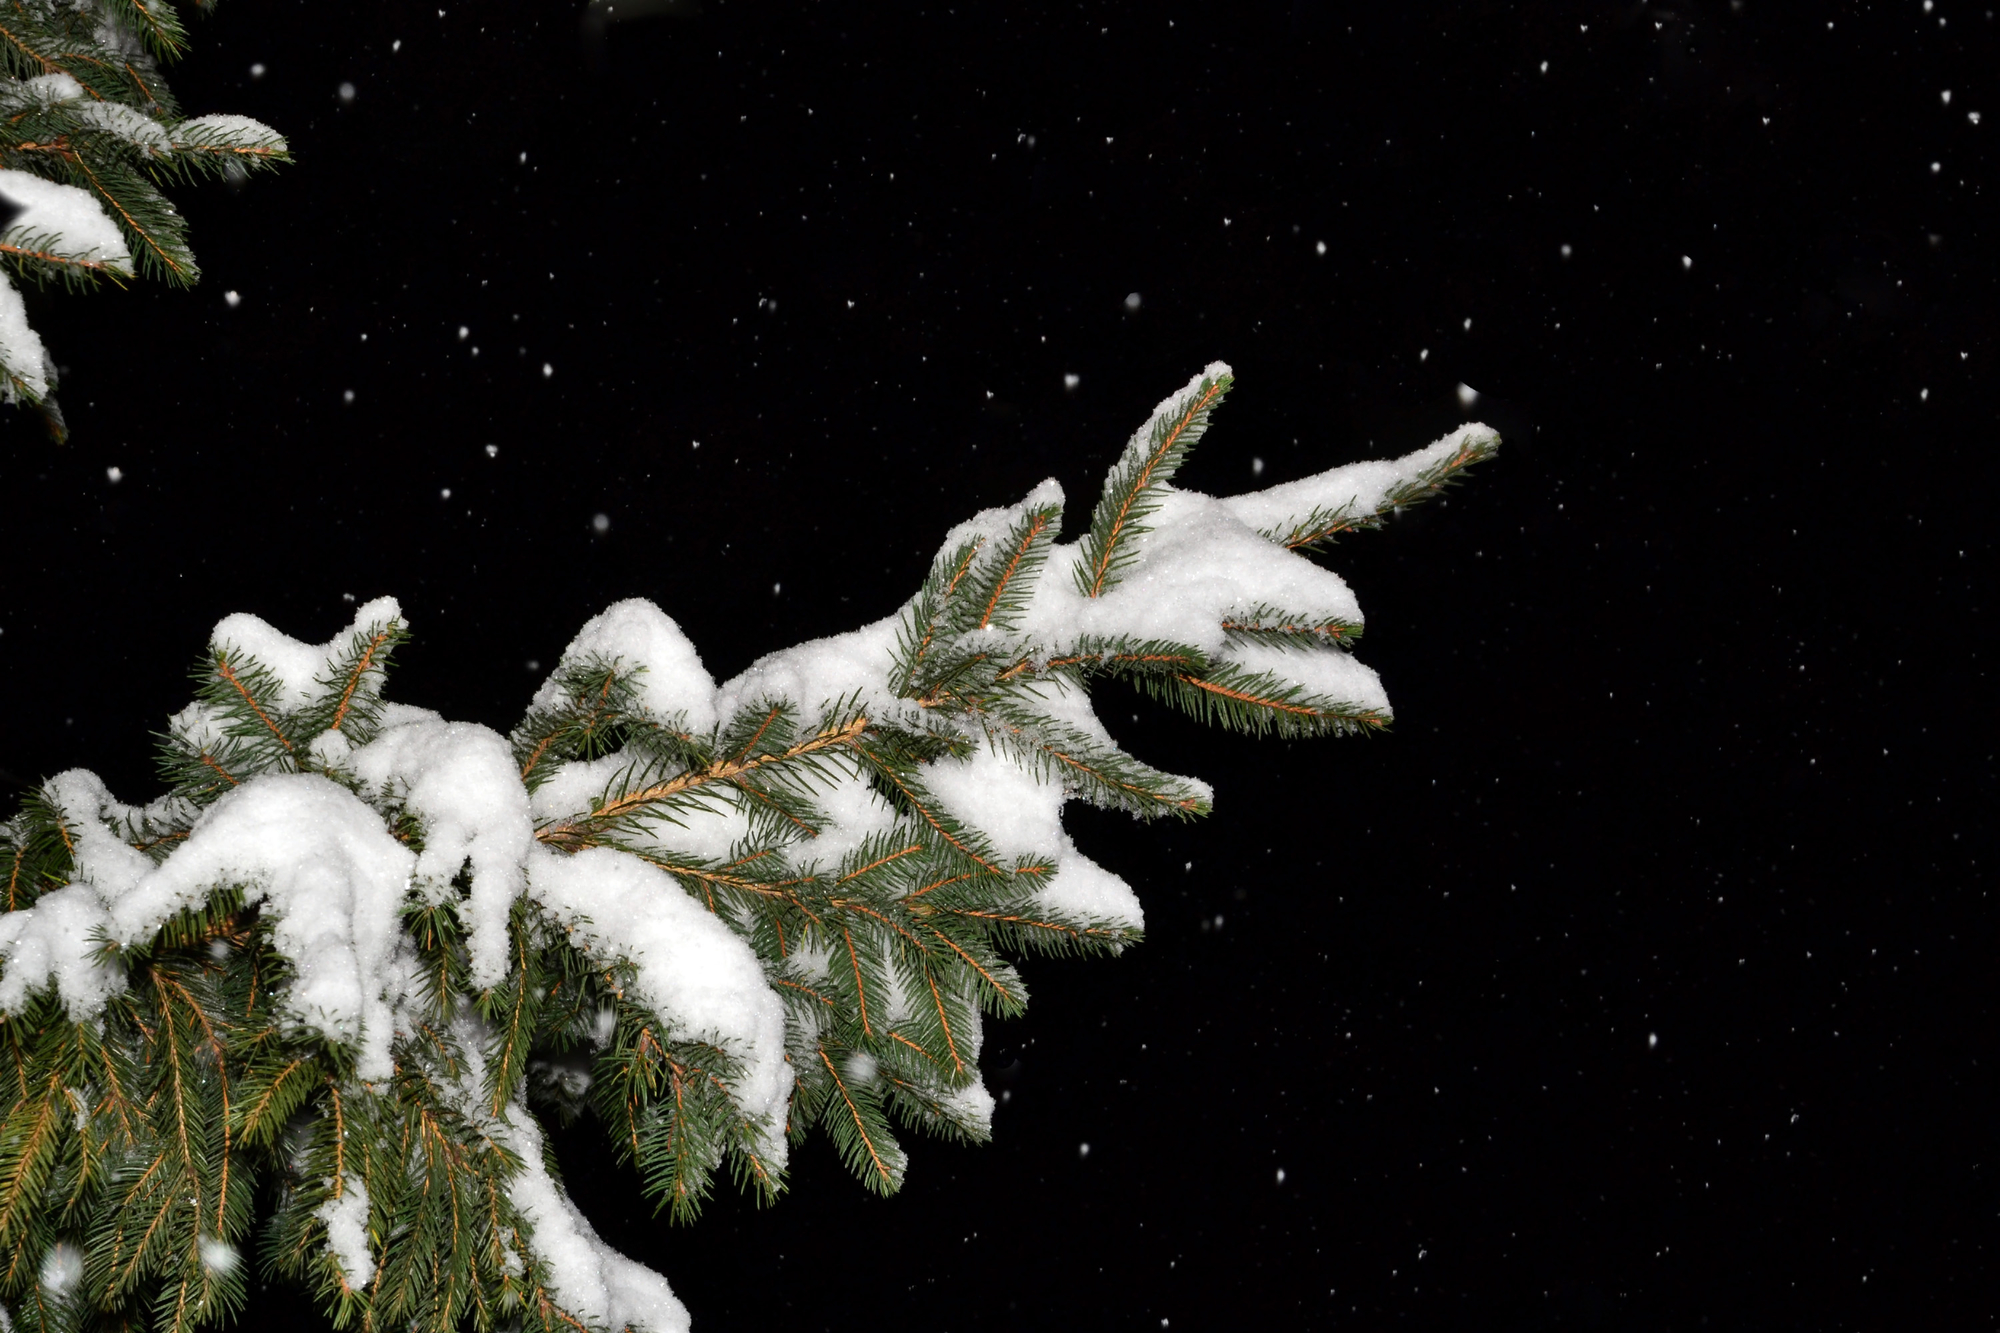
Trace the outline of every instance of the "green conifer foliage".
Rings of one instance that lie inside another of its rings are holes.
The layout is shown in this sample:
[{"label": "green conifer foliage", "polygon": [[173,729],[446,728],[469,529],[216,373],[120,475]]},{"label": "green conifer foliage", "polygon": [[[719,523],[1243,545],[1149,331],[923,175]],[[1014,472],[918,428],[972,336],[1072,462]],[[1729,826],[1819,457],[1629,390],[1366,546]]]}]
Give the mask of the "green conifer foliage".
[{"label": "green conifer foliage", "polygon": [[[13,219],[0,224],[0,263],[15,282],[85,288],[144,275],[186,287],[200,277],[182,218],[159,186],[205,176],[235,178],[290,160],[284,138],[256,121],[237,115],[184,116],[165,81],[160,67],[185,53],[189,37],[171,0],[12,0],[0,10],[0,195]],[[36,406],[58,442],[67,432],[54,398],[55,370],[10,277],[0,274],[0,401]],[[214,0],[194,0],[193,7],[206,12]]]},{"label": "green conifer foliage", "polygon": [[382,685],[407,632],[392,599],[369,603],[332,643],[300,645],[246,615],[223,620],[194,672],[196,697],[158,739],[165,796],[129,807],[80,769],[51,778],[0,831],[0,1303],[16,1329],[207,1328],[243,1309],[250,1264],[313,1290],[340,1328],[674,1329],[687,1317],[661,1280],[601,1242],[561,1193],[537,1117],[594,1118],[670,1220],[693,1220],[723,1173],[763,1202],[782,1192],[787,1151],[818,1129],[866,1189],[895,1192],[909,1164],[898,1130],[983,1141],[993,1107],[977,1076],[983,1015],[1018,1015],[1028,998],[1016,960],[1029,953],[1114,954],[1142,939],[1137,899],[1061,835],[1059,809],[1070,798],[1152,819],[1205,814],[1210,790],[1127,755],[1089,710],[1089,690],[1109,680],[1139,687],[1203,720],[1254,733],[1335,735],[1384,727],[1387,701],[1349,652],[1361,621],[1343,582],[1295,553],[1429,496],[1498,447],[1493,432],[1471,425],[1399,462],[1362,464],[1226,501],[1174,489],[1169,478],[1232,382],[1218,364],[1161,404],[1118,459],[1081,541],[1058,545],[1063,499],[1054,483],[952,530],[918,593],[880,624],[774,655],[718,688],[673,623],[647,602],[622,602],[588,623],[509,736],[385,700]]}]

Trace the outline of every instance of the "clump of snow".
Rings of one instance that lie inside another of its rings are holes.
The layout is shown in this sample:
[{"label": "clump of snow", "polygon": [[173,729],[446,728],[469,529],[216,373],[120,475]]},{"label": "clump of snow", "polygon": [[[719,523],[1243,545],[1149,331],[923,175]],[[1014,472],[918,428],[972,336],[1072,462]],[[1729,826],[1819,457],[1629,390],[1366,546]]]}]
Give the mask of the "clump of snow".
[{"label": "clump of snow", "polygon": [[170,151],[171,142],[165,129],[158,121],[137,108],[120,103],[106,101],[88,103],[76,109],[75,116],[81,122],[110,134],[150,154]]},{"label": "clump of snow", "polygon": [[40,1283],[44,1290],[57,1295],[67,1293],[83,1275],[84,1259],[82,1252],[74,1245],[66,1241],[58,1241],[46,1252],[40,1271]]},{"label": "clump of snow", "polygon": [[173,127],[173,138],[178,144],[208,147],[258,148],[282,152],[288,147],[284,137],[267,125],[250,117],[231,114],[209,114],[185,120]]},{"label": "clump of snow", "polygon": [[593,848],[570,855],[539,851],[529,862],[530,891],[554,920],[572,929],[572,937],[597,958],[628,960],[636,969],[636,996],[670,1024],[672,1036],[716,1041],[736,1058],[740,1073],[731,1091],[742,1110],[764,1130],[761,1150],[773,1166],[785,1161],[784,1110],[794,1079],[784,1056],[784,1005],[767,983],[751,946],[708,912],[663,871],[630,854],[609,848]]},{"label": "clump of snow", "polygon": [[0,369],[4,369],[7,378],[0,380],[0,400],[10,404],[17,402],[23,394],[38,401],[49,390],[50,368],[45,347],[28,321],[25,304],[19,292],[4,274],[0,274]]},{"label": "clump of snow", "polygon": [[93,938],[109,925],[109,916],[95,891],[89,885],[77,884],[43,893],[32,907],[0,914],[0,1014],[18,1013],[30,992],[55,984],[72,1018],[83,1021],[100,1013],[105,1001],[125,988],[124,970],[114,962],[107,964]]},{"label": "clump of snow", "polygon": [[199,1238],[199,1252],[205,1269],[215,1275],[222,1276],[233,1272],[239,1264],[241,1257],[236,1248],[220,1238],[205,1235]]},{"label": "clump of snow", "polygon": [[20,81],[15,96],[25,100],[30,100],[44,107],[83,99],[86,94],[81,84],[68,73],[56,72],[37,76]]},{"label": "clump of snow", "polygon": [[48,246],[51,253],[100,264],[129,275],[132,259],[123,235],[93,195],[79,187],[47,180],[32,173],[13,169],[0,169],[0,194],[22,210],[8,226],[6,234],[16,240],[54,235]]},{"label": "clump of snow", "polygon": [[288,636],[253,614],[239,613],[222,618],[211,631],[211,643],[217,647],[232,647],[254,658],[277,677],[285,693],[279,704],[287,708],[298,708],[310,702],[320,691],[319,681],[328,678],[356,635],[402,618],[396,598],[384,596],[360,605],[347,628],[324,644],[307,644]]},{"label": "clump of snow", "polygon": [[1035,901],[1042,906],[1067,915],[1078,916],[1133,929],[1143,929],[1143,911],[1136,894],[1124,880],[1085,857],[1066,836],[1063,851],[1056,872],[1048,878],[1037,892]]},{"label": "clump of snow", "polygon": [[74,769],[62,773],[44,783],[43,795],[60,811],[70,832],[74,851],[76,881],[93,885],[103,903],[114,902],[154,868],[152,860],[119,837],[108,823],[132,812],[112,798],[99,776],[86,770]]},{"label": "clump of snow", "polygon": [[43,894],[32,907],[0,914],[0,1014],[18,1012],[31,992],[53,985],[73,1018],[83,1021],[100,1013],[106,1000],[126,987],[122,966],[104,954],[98,940],[112,929],[111,905],[123,899],[154,870],[150,858],[121,839],[113,826],[140,822],[165,811],[166,802],[141,811],[114,801],[94,773],[72,769],[44,783],[43,793],[62,818],[74,851],[74,882]]},{"label": "clump of snow", "polygon": [[470,895],[458,910],[467,934],[471,984],[477,988],[497,986],[505,979],[508,963],[507,923],[511,906],[525,886],[525,862],[534,840],[528,797],[506,739],[484,726],[420,719],[384,728],[373,741],[352,753],[353,772],[384,802],[399,800],[420,817],[424,847],[413,870],[418,883],[440,898],[468,860],[472,870]]},{"label": "clump of snow", "polygon": [[751,831],[751,823],[743,803],[732,799],[728,793],[723,793],[700,806],[664,813],[650,826],[648,839],[654,847],[718,861],[729,858]]},{"label": "clump of snow", "polygon": [[532,1114],[517,1104],[510,1106],[505,1127],[524,1166],[509,1185],[509,1199],[532,1227],[531,1247],[547,1268],[553,1294],[567,1310],[594,1326],[616,1329],[630,1327],[645,1333],[686,1333],[692,1321],[661,1275],[625,1257],[604,1242],[545,1169],[540,1130]]},{"label": "clump of snow", "polygon": [[370,1201],[365,1185],[359,1177],[350,1172],[343,1176],[339,1193],[322,1203],[314,1214],[326,1227],[328,1248],[340,1267],[351,1289],[364,1289],[374,1278],[376,1265],[368,1239],[367,1229]]},{"label": "clump of snow", "polygon": [[799,856],[817,863],[822,870],[829,870],[875,834],[891,832],[898,824],[898,814],[862,775],[850,772],[815,790],[814,801],[826,818],[817,836],[800,848]]},{"label": "clump of snow", "polygon": [[1222,660],[1251,672],[1266,674],[1288,684],[1296,685],[1321,699],[1350,704],[1388,716],[1391,706],[1377,672],[1346,653],[1337,651],[1296,651],[1265,644],[1239,643],[1229,647]]},{"label": "clump of snow", "polygon": [[810,713],[853,698],[877,714],[902,706],[888,685],[888,674],[895,650],[899,618],[892,615],[858,630],[807,642],[763,657],[719,688],[715,700],[718,716],[729,717],[746,705],[768,699],[790,699]]},{"label": "clump of snow", "polygon": [[1158,511],[1147,520],[1152,531],[1137,539],[1137,558],[1119,573],[1119,582],[1096,599],[1078,595],[1067,570],[1057,571],[1053,558],[1031,609],[1033,628],[1057,630],[1067,636],[1091,634],[1163,639],[1217,653],[1225,644],[1224,621],[1266,603],[1309,618],[1360,623],[1359,604],[1342,577],[1274,545],[1233,511],[1232,504],[1189,491],[1171,491],[1161,497]]},{"label": "clump of snow", "polygon": [[964,760],[941,760],[922,770],[924,785],[952,815],[987,838],[1001,856],[1033,856],[1052,860],[1061,855],[1063,843],[1060,815],[1064,794],[1060,783],[1043,780],[1033,768],[1022,765],[989,747],[980,749]]},{"label": "clump of snow", "polygon": [[353,744],[346,732],[328,729],[315,737],[307,744],[307,754],[315,763],[328,770],[349,768],[353,753]]},{"label": "clump of snow", "polygon": [[1016,504],[990,508],[955,526],[946,535],[939,549],[950,551],[968,542],[985,542],[1000,539],[1024,513],[1034,510],[1062,507],[1065,501],[1064,490],[1054,477],[1041,482]]},{"label": "clump of snow", "polygon": [[230,791],[208,808],[179,849],[111,907],[114,938],[129,945],[149,938],[176,912],[202,903],[215,885],[241,885],[247,903],[262,903],[275,922],[272,942],[296,969],[286,1000],[293,1017],[335,1042],[359,1049],[358,1074],[365,1081],[385,1080],[392,1074],[393,1007],[414,983],[414,955],[401,928],[400,909],[415,866],[416,856],[388,833],[380,816],[351,792],[324,777],[310,774],[266,774]]},{"label": "clump of snow", "polygon": [[222,747],[228,739],[226,719],[205,701],[195,700],[168,719],[169,734],[176,738],[194,753],[212,752]]},{"label": "clump of snow", "polygon": [[424,721],[439,722],[444,720],[437,711],[386,700],[382,705],[379,714],[379,723],[385,729]]},{"label": "clump of snow", "polygon": [[530,797],[530,811],[537,821],[558,820],[587,813],[616,778],[630,768],[632,761],[622,754],[614,753],[593,759],[568,761],[552,769]]},{"label": "clump of snow", "polygon": [[975,1079],[964,1087],[951,1090],[939,1100],[963,1122],[970,1124],[990,1135],[995,1099],[981,1081]]},{"label": "clump of snow", "polygon": [[[659,720],[682,718],[687,729],[706,733],[717,721],[714,681],[701,663],[699,655],[680,627],[651,601],[635,598],[617,602],[587,622],[565,650],[558,670],[595,658],[624,660],[628,667],[644,667],[644,674],[637,679],[642,703]],[[551,708],[559,702],[559,690],[553,675],[535,696],[534,707]]]}]

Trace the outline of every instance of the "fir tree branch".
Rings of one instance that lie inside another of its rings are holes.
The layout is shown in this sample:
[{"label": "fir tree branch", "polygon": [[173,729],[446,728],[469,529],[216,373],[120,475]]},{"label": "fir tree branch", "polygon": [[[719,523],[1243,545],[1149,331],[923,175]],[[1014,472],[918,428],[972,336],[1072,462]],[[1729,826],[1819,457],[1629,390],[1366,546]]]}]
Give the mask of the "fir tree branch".
[{"label": "fir tree branch", "polygon": [[[1062,802],[1076,797],[1141,816],[1205,814],[1207,788],[1145,765],[1118,746],[1089,706],[1090,685],[1126,679],[1209,722],[1291,736],[1382,728],[1390,716],[1377,679],[1345,653],[1360,628],[1344,590],[1243,537],[1235,522],[1263,531],[1358,479],[1404,499],[1437,489],[1493,443],[1474,426],[1410,458],[1224,501],[1163,497],[1227,376],[1217,369],[1166,403],[1120,457],[1081,551],[1095,580],[1040,586],[1061,507],[1053,484],[958,528],[898,622],[844,640],[838,703],[787,696],[827,688],[813,648],[717,692],[658,609],[630,601],[590,623],[533,702],[498,770],[448,794],[494,808],[436,805],[436,745],[471,732],[408,712],[384,739],[382,681],[404,632],[398,616],[358,617],[343,643],[282,646],[254,623],[240,634],[286,667],[283,678],[220,636],[199,666],[197,698],[159,738],[168,799],[127,807],[84,774],[55,778],[0,829],[7,911],[0,961],[23,998],[0,1021],[0,1296],[63,1325],[210,1327],[242,1306],[247,1280],[227,1252],[268,1202],[267,1270],[308,1283],[336,1324],[382,1329],[523,1326],[604,1333],[605,1310],[556,1300],[550,1266],[571,1245],[534,1234],[520,1172],[556,1172],[528,1110],[595,1115],[658,1207],[678,1223],[695,1217],[725,1159],[735,1183],[768,1203],[785,1185],[768,1143],[821,1129],[869,1190],[893,1193],[907,1166],[892,1120],[963,1141],[990,1133],[976,1062],[982,1016],[1022,1012],[1021,955],[1113,953],[1143,938],[1127,889],[1080,858],[1061,827]],[[370,1000],[393,1005],[392,1036],[367,1007],[316,1017],[319,998],[296,1005],[323,960],[298,951],[295,912],[321,913],[327,872],[363,877],[373,856],[382,880],[338,909],[391,945],[391,972],[349,953]],[[59,935],[80,897],[42,904],[42,894],[124,873],[120,843],[146,854],[111,919],[169,883],[175,910],[157,927],[105,929],[79,953]],[[362,822],[342,835],[354,866],[284,862],[280,815],[317,826],[339,809]],[[86,1282],[74,1299],[46,1298],[34,1275],[56,1237],[84,1237]],[[693,949],[695,977],[743,969],[727,1004],[687,1008],[665,949]],[[1228,533],[1209,593],[1176,584],[1210,530]],[[77,153],[141,132],[118,111],[64,144]],[[45,142],[55,110],[30,110],[17,139]],[[460,860],[411,888],[409,857]],[[521,800],[546,813],[527,847]],[[1069,909],[1071,874],[1099,907]],[[344,735],[337,760],[305,737]],[[707,700],[736,700],[762,688],[718,721]],[[1141,545],[1152,513],[1173,536]],[[263,820],[235,844],[230,817]],[[38,980],[13,973],[58,958]]]},{"label": "fir tree branch", "polygon": [[945,1038],[955,1074],[962,1076],[966,1073],[966,1067],[959,1053],[956,1039],[953,1033],[942,994],[939,989],[935,972],[930,967],[924,967],[924,976]]},{"label": "fir tree branch", "polygon": [[845,1104],[852,1127],[852,1141],[857,1142],[865,1152],[872,1174],[864,1177],[870,1187],[883,1194],[892,1193],[897,1183],[897,1175],[885,1161],[876,1141],[855,1090],[842,1078],[822,1044],[818,1049],[820,1059]]},{"label": "fir tree branch", "polygon": [[854,987],[857,998],[860,1023],[864,1035],[873,1036],[867,1005],[867,988],[859,955],[856,950],[849,927],[843,922],[841,930],[854,982]]},{"label": "fir tree branch", "polygon": [[16,272],[27,276],[46,277],[36,266],[47,265],[48,269],[74,284],[82,278],[106,277],[121,286],[130,273],[114,264],[76,254],[66,254],[54,250],[51,244],[53,236],[27,238],[23,243],[0,241],[0,255],[13,259]]},{"label": "fir tree branch", "polygon": [[170,59],[185,53],[187,33],[171,5],[162,0],[149,4],[144,0],[107,0],[107,7],[133,21],[131,25],[140,31],[155,54]]},{"label": "fir tree branch", "polygon": [[785,763],[840,747],[853,747],[869,728],[865,717],[857,716],[846,723],[831,727],[778,753],[756,755],[743,760],[716,761],[699,770],[692,770],[609,801],[588,815],[538,828],[535,836],[544,843],[573,850],[593,845],[607,830],[635,814],[711,783],[730,782],[770,765]]},{"label": "fir tree branch", "polygon": [[1256,735],[1272,732],[1286,736],[1348,733],[1386,729],[1390,720],[1386,712],[1313,696],[1302,689],[1263,675],[1222,667],[1203,677],[1185,674],[1173,677],[1154,693],[1196,717]]},{"label": "fir tree branch", "polygon": [[908,696],[924,692],[919,683],[924,677],[925,660],[935,639],[951,618],[958,589],[971,571],[975,560],[984,545],[982,538],[961,545],[947,557],[941,553],[917,598],[912,602],[899,632],[899,645],[902,662],[898,693]]},{"label": "fir tree branch", "polygon": [[0,1245],[21,1243],[23,1231],[31,1224],[30,1214],[51,1170],[65,1124],[60,1074],[53,1071],[44,1076],[38,1099],[30,1103],[28,1095],[0,1129]]},{"label": "fir tree branch", "polygon": [[371,635],[358,659],[346,674],[346,680],[326,730],[339,732],[345,720],[356,691],[374,662],[377,654],[395,638],[395,629],[385,626]]},{"label": "fir tree branch", "polygon": [[292,742],[265,709],[235,669],[226,651],[218,651],[213,660],[214,671],[241,699],[263,726],[288,754],[295,753]]},{"label": "fir tree branch", "polygon": [[1108,479],[1082,547],[1083,558],[1077,569],[1077,585],[1086,597],[1097,598],[1117,582],[1116,570],[1132,558],[1128,539],[1144,531],[1143,521],[1158,505],[1158,489],[1170,479],[1188,452],[1205,432],[1212,409],[1233,384],[1233,377],[1225,373],[1199,376],[1179,400],[1161,412],[1135,436]]},{"label": "fir tree branch", "polygon": [[1490,431],[1468,432],[1455,450],[1446,457],[1389,487],[1377,502],[1362,504],[1358,496],[1343,503],[1314,505],[1308,512],[1262,530],[1262,536],[1300,554],[1322,551],[1348,532],[1380,528],[1387,516],[1438,495],[1462,479],[1467,468],[1495,457],[1500,438]]},{"label": "fir tree branch", "polygon": [[136,173],[120,183],[126,194],[145,203],[158,217],[149,227],[106,182],[105,177],[113,173],[111,163],[101,163],[95,168],[82,154],[69,156],[69,163],[87,182],[100,199],[111,208],[122,228],[141,242],[140,255],[143,263],[148,262],[165,277],[182,285],[191,285],[199,278],[199,270],[178,233],[179,227],[165,208],[164,199]]},{"label": "fir tree branch", "polygon": [[884,750],[856,745],[857,750],[869,763],[870,769],[900,797],[925,828],[940,842],[989,873],[999,875],[1008,873],[992,859],[984,840],[947,814],[922,786],[911,767],[898,761]]},{"label": "fir tree branch", "polygon": [[1360,623],[1336,618],[1289,613],[1260,603],[1251,610],[1225,619],[1221,625],[1230,642],[1253,642],[1285,647],[1301,646],[1309,647],[1328,644],[1347,648],[1362,636],[1363,628]]},{"label": "fir tree branch", "polygon": [[1025,1006],[1025,997],[1020,994],[1018,987],[1011,990],[994,974],[996,970],[974,958],[968,951],[942,931],[932,926],[930,932],[963,960],[987,985],[1003,1013],[1014,1014],[1021,1012]]},{"label": "fir tree branch", "polygon": [[981,605],[975,628],[1013,630],[1017,614],[1024,604],[1026,587],[1043,562],[1061,514],[1061,506],[1043,506],[1026,513],[1008,536],[1006,562],[997,568]]}]

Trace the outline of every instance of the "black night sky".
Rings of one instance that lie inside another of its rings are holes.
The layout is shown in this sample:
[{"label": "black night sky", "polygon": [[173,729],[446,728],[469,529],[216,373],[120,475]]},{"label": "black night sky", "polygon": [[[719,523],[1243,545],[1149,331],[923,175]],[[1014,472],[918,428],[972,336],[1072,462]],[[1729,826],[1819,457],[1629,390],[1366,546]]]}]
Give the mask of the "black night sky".
[{"label": "black night sky", "polygon": [[[578,625],[617,598],[649,596],[682,624],[720,679],[774,649],[886,616],[915,588],[949,525],[1059,477],[1075,531],[1116,451],[1154,403],[1218,357],[1239,381],[1182,483],[1223,494],[1416,447],[1477,416],[1507,444],[1453,496],[1335,548],[1399,716],[1387,736],[1296,744],[1215,734],[1135,696],[1100,695],[1101,715],[1142,758],[1215,783],[1215,815],[1168,829],[1070,807],[1078,843],[1139,890],[1149,940],[1119,960],[1027,963],[1031,1013],[987,1030],[996,1141],[976,1150],[917,1140],[905,1192],[871,1199],[816,1140],[772,1211],[725,1193],[694,1228],[670,1228],[582,1130],[559,1138],[571,1188],[609,1241],[665,1272],[702,1329],[1349,1328],[1993,1328],[2000,1186],[1994,1071],[1991,612],[1996,240],[1990,210],[1996,20],[1977,0],[1780,7],[1764,0],[1663,3],[853,5],[660,0],[617,22],[550,0],[306,8],[236,0],[202,21],[172,84],[188,111],[252,114],[288,134],[297,163],[243,187],[178,190],[206,274],[196,289],[30,296],[73,435],[57,449],[19,412],[0,420],[0,772],[10,791],[81,764],[133,801],[152,795],[151,746],[215,620],[245,610],[315,642],[345,626],[353,599],[395,593],[415,630],[390,695],[505,731]],[[270,1291],[245,1327],[292,1307]]]}]

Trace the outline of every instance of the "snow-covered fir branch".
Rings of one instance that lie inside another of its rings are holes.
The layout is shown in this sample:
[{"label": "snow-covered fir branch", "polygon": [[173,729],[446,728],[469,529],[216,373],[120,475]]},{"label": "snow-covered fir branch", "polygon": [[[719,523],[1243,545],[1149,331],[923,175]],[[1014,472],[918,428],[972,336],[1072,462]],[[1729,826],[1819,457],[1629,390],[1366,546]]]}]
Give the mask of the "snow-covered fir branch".
[{"label": "snow-covered fir branch", "polygon": [[184,117],[159,68],[185,51],[188,37],[171,0],[15,0],[0,10],[0,114],[9,128],[0,143],[0,267],[0,369],[0,402],[37,406],[58,441],[66,431],[54,400],[55,366],[30,321],[18,282],[86,287],[105,281],[122,284],[139,273],[186,286],[199,278],[182,217],[158,187],[160,182],[212,175],[235,179],[289,160],[285,138],[249,117],[224,114]]},{"label": "snow-covered fir branch", "polygon": [[1130,885],[1077,851],[1061,820],[1072,798],[1151,819],[1205,814],[1214,793],[1127,755],[1092,711],[1091,687],[1116,679],[1237,730],[1314,736],[1380,728],[1391,716],[1379,679],[1350,654],[1363,617],[1344,580],[1296,553],[1430,495],[1498,447],[1493,431],[1472,424],[1399,461],[1357,465],[1231,500],[1173,488],[1171,478],[1232,382],[1218,362],[1158,406],[1117,460],[1080,541],[1058,543],[1065,498],[1054,481],[948,532],[922,588],[894,617],[771,655],[718,685],[676,623],[648,600],[622,601],[587,621],[510,735],[386,699],[383,682],[407,631],[394,599],[371,601],[329,643],[300,643],[249,614],[222,619],[198,668],[199,694],[160,737],[166,795],[128,806],[83,769],[52,777],[0,833],[0,1098],[0,1299],[16,1327],[51,1329],[149,1309],[161,1329],[210,1325],[242,1306],[257,1180],[279,1186],[261,1241],[269,1268],[313,1287],[336,1320],[376,1328],[517,1320],[534,1328],[669,1330],[689,1321],[664,1280],[603,1243],[549,1172],[536,1112],[595,1116],[664,1211],[690,1220],[723,1169],[765,1201],[782,1191],[789,1151],[817,1126],[867,1188],[894,1192],[909,1166],[894,1126],[984,1140],[994,1105],[977,1072],[984,1017],[1022,1011],[1021,953],[1116,953],[1140,941],[1144,912]]}]

